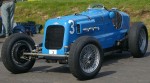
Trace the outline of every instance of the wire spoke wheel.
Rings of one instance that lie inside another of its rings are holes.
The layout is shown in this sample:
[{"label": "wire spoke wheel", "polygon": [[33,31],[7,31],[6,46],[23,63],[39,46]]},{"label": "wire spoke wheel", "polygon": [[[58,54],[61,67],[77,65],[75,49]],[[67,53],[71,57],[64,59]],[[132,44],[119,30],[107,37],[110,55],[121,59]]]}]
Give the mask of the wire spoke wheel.
[{"label": "wire spoke wheel", "polygon": [[147,50],[148,44],[148,34],[146,26],[145,27],[144,23],[140,22],[134,22],[130,27],[132,28],[129,29],[128,36],[128,43],[129,51],[131,52],[132,56],[136,58],[140,58],[144,56]]},{"label": "wire spoke wheel", "polygon": [[144,52],[144,50],[146,46],[146,34],[144,29],[143,28],[140,32],[139,41],[139,45],[141,52]]},{"label": "wire spoke wheel", "polygon": [[104,55],[103,51],[100,44],[99,43],[97,39],[89,36],[83,36],[79,38],[71,45],[71,48],[69,54],[70,54],[68,60],[69,67],[71,72],[74,76],[80,80],[84,80],[94,78],[99,72],[102,66],[103,55]]},{"label": "wire spoke wheel", "polygon": [[95,45],[89,44],[90,45],[86,45],[82,50],[80,54],[80,65],[83,71],[87,73],[92,73],[94,70],[95,72],[95,70],[98,66],[100,59],[100,54],[98,49]]}]

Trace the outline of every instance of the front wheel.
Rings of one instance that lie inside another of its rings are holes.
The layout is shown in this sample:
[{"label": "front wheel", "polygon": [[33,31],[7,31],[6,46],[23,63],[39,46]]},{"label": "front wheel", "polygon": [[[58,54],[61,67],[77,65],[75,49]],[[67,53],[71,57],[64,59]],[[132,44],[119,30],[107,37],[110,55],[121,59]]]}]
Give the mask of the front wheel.
[{"label": "front wheel", "polygon": [[34,42],[30,37],[24,34],[19,33],[15,33],[17,34],[14,34],[7,38],[2,47],[1,55],[4,66],[11,72],[15,74],[20,73],[24,73],[30,70],[34,64],[35,63],[35,59],[29,59],[29,57],[27,57],[23,56],[23,53],[26,52],[31,52],[34,48],[35,43]]},{"label": "front wheel", "polygon": [[69,58],[69,65],[71,73],[76,77],[81,80],[91,79],[92,78],[97,75],[102,65],[102,62],[103,52],[101,48],[101,47],[96,39],[92,37],[87,36],[83,36],[76,40],[76,42],[71,45],[70,53]]}]

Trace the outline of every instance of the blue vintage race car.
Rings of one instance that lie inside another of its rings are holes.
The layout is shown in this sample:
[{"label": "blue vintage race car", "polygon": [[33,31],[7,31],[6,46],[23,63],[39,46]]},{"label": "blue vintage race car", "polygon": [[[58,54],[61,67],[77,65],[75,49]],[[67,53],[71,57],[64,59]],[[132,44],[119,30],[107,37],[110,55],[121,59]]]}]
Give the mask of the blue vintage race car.
[{"label": "blue vintage race car", "polygon": [[148,34],[146,26],[141,22],[137,22],[131,23],[130,20],[130,16],[124,12],[121,11],[115,8],[113,8],[109,10],[102,5],[100,4],[96,4],[89,7],[88,10],[81,13],[76,13],[72,15],[59,17],[51,19],[48,20],[45,24],[44,32],[43,41],[40,45],[35,45],[34,41],[28,36],[27,35],[18,33],[10,36],[5,42],[3,45],[1,54],[2,56],[2,60],[6,68],[11,72],[16,74],[18,73],[22,73],[26,72],[30,70],[34,64],[36,59],[40,56],[41,56],[48,62],[58,62],[61,64],[68,64],[71,72],[73,75],[79,79],[90,79],[97,75],[102,66],[103,56],[109,54],[118,52],[127,51],[131,52],[132,56],[137,58],[142,57],[144,56],[147,50],[148,42]]}]

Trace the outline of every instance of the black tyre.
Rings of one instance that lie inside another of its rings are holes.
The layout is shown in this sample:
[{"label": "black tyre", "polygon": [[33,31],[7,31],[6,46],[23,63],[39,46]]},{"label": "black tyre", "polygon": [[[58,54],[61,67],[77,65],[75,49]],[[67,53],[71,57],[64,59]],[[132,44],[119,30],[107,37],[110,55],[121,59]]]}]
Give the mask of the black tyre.
[{"label": "black tyre", "polygon": [[14,34],[7,38],[2,47],[1,53],[2,61],[5,67],[11,72],[15,74],[20,73],[24,73],[30,70],[33,66],[35,62],[35,59],[30,59],[27,57],[23,56],[23,52],[31,52],[32,49],[34,49],[34,45],[35,45],[34,41],[28,36],[25,34],[17,33],[15,34]]},{"label": "black tyre", "polygon": [[103,53],[101,46],[100,46],[98,41],[95,38],[87,36],[84,36],[79,38],[71,45],[69,59],[69,67],[72,74],[79,79],[82,80],[90,79],[97,75],[101,68],[102,64],[102,59],[104,54]]},{"label": "black tyre", "polygon": [[133,56],[133,57],[138,58],[143,57],[145,54],[147,50],[148,44],[148,34],[146,26],[141,22],[137,22],[133,23],[130,29],[128,34],[128,38],[129,50]]}]

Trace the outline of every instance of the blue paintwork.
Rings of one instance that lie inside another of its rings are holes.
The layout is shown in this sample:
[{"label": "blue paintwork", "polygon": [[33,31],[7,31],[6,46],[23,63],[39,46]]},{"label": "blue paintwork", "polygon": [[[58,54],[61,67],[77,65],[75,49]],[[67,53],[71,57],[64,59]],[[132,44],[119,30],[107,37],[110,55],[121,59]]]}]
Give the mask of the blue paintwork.
[{"label": "blue paintwork", "polygon": [[[103,49],[113,47],[116,43],[116,41],[123,39],[129,28],[130,19],[128,15],[128,14],[125,13],[117,10],[113,11],[109,11],[101,8],[97,9],[90,9],[79,14],[74,15],[76,14],[65,16],[57,18],[50,19],[46,22],[44,30],[45,33],[44,34],[43,40],[42,53],[45,54],[49,54],[49,52],[51,49],[46,49],[44,45],[45,45],[45,40],[47,27],[51,25],[60,25],[64,26],[65,30],[63,43],[63,47],[60,49],[52,49],[53,50],[57,50],[57,53],[59,55],[65,55],[65,52],[69,50],[66,50],[64,47],[64,46],[68,46],[72,43],[76,41],[76,39],[77,39],[82,36],[90,36],[94,37],[98,40],[101,45]],[[119,12],[121,14],[122,18],[122,20],[121,27],[118,29],[115,28],[112,22],[112,18],[115,16],[113,12]],[[90,30],[89,32],[85,31],[83,31],[83,29],[87,29],[91,27],[91,28],[98,27],[99,27],[100,30]],[[70,30],[71,32],[73,29],[72,27],[71,29],[72,23],[69,22],[70,20],[74,22],[74,32],[73,34],[70,34]],[[81,32],[79,33],[77,33],[77,23],[78,25],[79,23]]]}]

